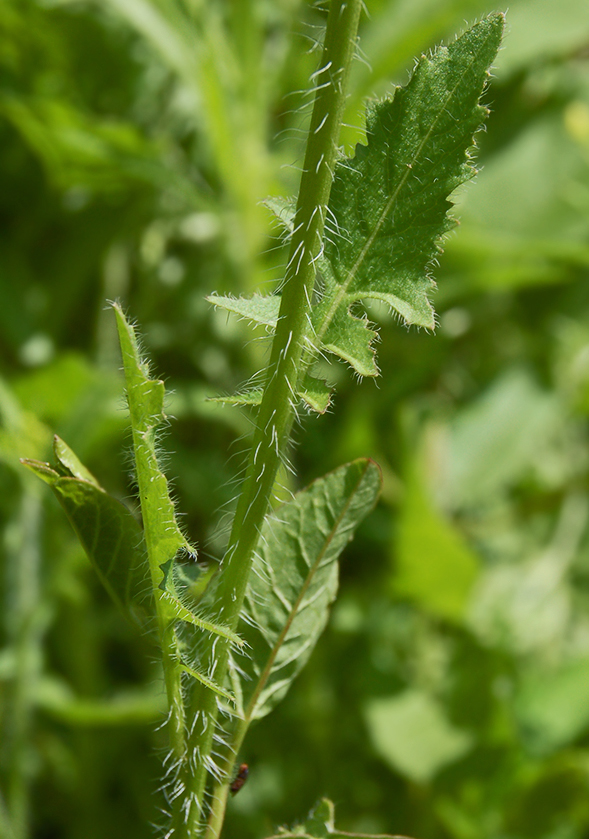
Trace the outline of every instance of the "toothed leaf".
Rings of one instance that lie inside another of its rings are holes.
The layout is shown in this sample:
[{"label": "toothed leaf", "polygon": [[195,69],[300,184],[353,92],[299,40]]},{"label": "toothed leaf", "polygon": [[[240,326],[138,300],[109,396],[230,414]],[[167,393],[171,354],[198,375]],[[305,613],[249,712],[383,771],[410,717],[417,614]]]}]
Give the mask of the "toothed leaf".
[{"label": "toothed leaf", "polygon": [[243,715],[249,720],[265,716],[286,693],[291,683],[308,659],[327,621],[329,607],[335,596],[338,583],[338,557],[351,538],[356,527],[375,504],[381,485],[380,471],[373,461],[359,460],[343,466],[312,484],[267,519],[262,530],[259,549],[247,590],[244,618],[240,626],[240,633],[248,646],[247,656],[235,660],[245,674],[241,681],[236,668],[232,672],[233,682],[240,681],[237,691],[243,706]]},{"label": "toothed leaf", "polygon": [[[377,333],[369,328],[369,322],[366,317],[356,317],[348,310],[351,301],[339,307],[331,320],[325,319],[326,327],[322,343],[322,348],[333,353],[347,362],[361,376],[377,377],[378,373],[373,345]],[[325,300],[317,308],[315,317],[321,321],[322,315],[329,305],[329,301]]]},{"label": "toothed leaf", "polygon": [[213,305],[246,318],[255,323],[263,324],[272,328],[276,327],[281,300],[280,296],[274,295],[263,295],[255,294],[249,298],[236,298],[211,295],[205,299]]},{"label": "toothed leaf", "polygon": [[294,219],[296,211],[296,200],[291,197],[285,198],[281,196],[270,196],[263,202],[273,213],[284,229],[287,234],[292,234],[294,229]]},{"label": "toothed leaf", "polygon": [[50,486],[64,510],[101,581],[113,600],[125,614],[130,614],[136,621],[144,618],[142,605],[146,599],[148,566],[141,526],[128,509],[120,502],[108,494],[64,442],[56,437],[53,444],[58,466],[54,468],[48,464],[32,460],[21,461]]},{"label": "toothed leaf", "polygon": [[307,374],[304,380],[303,387],[300,389],[299,394],[308,407],[317,413],[324,414],[329,406],[331,401],[332,389],[323,380],[315,378]]},{"label": "toothed leaf", "polygon": [[318,348],[324,345],[364,375],[376,375],[371,332],[362,321],[355,323],[349,314],[350,304],[371,298],[385,300],[407,323],[434,329],[434,313],[427,296],[433,287],[428,270],[439,249],[440,239],[454,223],[448,216],[450,193],[475,173],[468,154],[487,110],[478,103],[503,32],[503,15],[493,13],[449,46],[436,49],[430,57],[422,56],[406,87],[396,89],[392,97],[370,107],[367,114],[367,146],[357,145],[355,156],[337,163],[330,199],[325,243],[322,298],[312,317]]},{"label": "toothed leaf", "polygon": [[[331,389],[322,381],[306,375],[304,381],[303,386],[298,390],[298,394],[303,401],[314,411],[321,414],[325,413],[330,403],[331,393]],[[246,406],[258,406],[261,402],[264,390],[256,389],[245,393],[219,397],[210,397],[208,401],[231,405]]]}]

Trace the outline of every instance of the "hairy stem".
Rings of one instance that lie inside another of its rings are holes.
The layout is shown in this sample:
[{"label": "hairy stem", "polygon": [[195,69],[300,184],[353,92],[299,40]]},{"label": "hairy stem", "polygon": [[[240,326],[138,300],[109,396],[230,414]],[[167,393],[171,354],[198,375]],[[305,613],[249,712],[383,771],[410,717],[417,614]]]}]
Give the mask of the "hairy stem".
[{"label": "hairy stem", "polygon": [[184,709],[181,684],[182,672],[179,662],[175,629],[175,617],[164,597],[160,585],[162,574],[155,547],[158,536],[159,522],[152,519],[150,506],[143,502],[149,495],[149,469],[139,467],[150,458],[149,447],[146,443],[146,432],[142,432],[133,424],[133,442],[137,467],[137,479],[142,508],[145,541],[149,563],[157,620],[158,632],[162,655],[162,664],[169,710],[168,727],[171,748],[175,759],[183,759],[185,750]]},{"label": "hairy stem", "polygon": [[[296,389],[309,329],[309,314],[315,279],[315,262],[321,250],[325,218],[337,154],[339,132],[345,107],[347,78],[354,51],[362,0],[331,0],[321,64],[315,76],[316,92],[295,219],[295,227],[283,290],[279,319],[266,376],[266,384],[260,408],[245,480],[236,512],[218,593],[220,620],[233,630],[237,627],[254,553],[263,521],[268,511],[276,475],[289,444],[296,407]],[[202,807],[218,712],[216,698],[210,691],[198,687],[193,695],[192,712],[200,715],[188,745],[199,758],[196,773],[189,780],[195,811]],[[215,661],[215,677],[222,685],[227,672],[230,648],[225,639],[217,639],[215,650],[209,649],[209,666]],[[222,826],[226,796],[213,798],[207,839],[218,837]],[[225,767],[224,780],[226,786],[231,766]]]},{"label": "hairy stem", "polygon": [[332,0],[321,66],[316,75],[317,93],[311,122],[295,220],[295,226],[283,290],[280,311],[246,477],[236,513],[224,565],[221,594],[221,608],[224,619],[231,628],[236,628],[260,528],[268,509],[276,474],[289,443],[296,406],[296,389],[309,326],[309,316],[316,272],[315,263],[321,250],[324,224],[337,152],[337,143],[345,102],[345,85],[354,48],[361,0]]}]

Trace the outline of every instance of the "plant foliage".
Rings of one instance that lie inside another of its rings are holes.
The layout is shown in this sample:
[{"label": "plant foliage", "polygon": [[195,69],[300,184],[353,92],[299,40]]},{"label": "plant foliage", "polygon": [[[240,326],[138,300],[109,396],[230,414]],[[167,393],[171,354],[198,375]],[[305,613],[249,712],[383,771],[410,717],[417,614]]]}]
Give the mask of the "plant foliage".
[{"label": "plant foliage", "polygon": [[[487,110],[478,103],[488,77],[488,69],[497,52],[503,31],[503,16],[493,15],[479,23],[448,47],[441,47],[420,59],[408,84],[383,101],[369,107],[366,119],[367,145],[357,145],[355,156],[337,162],[327,214],[327,231],[323,251],[318,261],[319,279],[316,304],[312,308],[308,365],[319,353],[330,352],[346,361],[361,377],[378,375],[373,344],[376,333],[370,328],[367,318],[354,315],[354,305],[370,299],[384,300],[406,323],[434,329],[434,314],[427,296],[433,286],[428,269],[439,249],[440,238],[455,224],[448,216],[450,194],[475,173],[469,157],[475,132],[480,128]],[[276,327],[281,298],[255,296],[246,301],[213,296],[209,299],[217,306],[269,327]],[[309,394],[309,381],[303,372],[301,396],[309,406],[323,414],[329,404],[325,395]],[[278,204],[279,217],[284,218],[286,207]],[[294,225],[290,214],[287,227]],[[256,402],[249,394],[244,399]]]},{"label": "plant foliage", "polygon": [[[313,86],[336,94],[339,82],[307,40],[322,44],[325,16],[316,4],[110,0],[105,2],[6,0],[0,6],[1,263],[0,380],[0,835],[16,839],[143,839],[158,822],[166,833],[218,835],[224,816],[226,837],[362,835],[390,830],[433,839],[583,839],[588,830],[587,707],[588,406],[587,207],[587,3],[512,0],[505,49],[492,59],[502,20],[487,0],[370,0],[360,22],[360,47],[368,62],[353,62],[329,166],[323,166],[323,115],[310,124],[316,156],[307,176],[329,172],[330,191],[296,197],[303,143]],[[260,416],[269,433],[258,450],[257,471],[229,542],[253,568],[243,591],[228,568],[226,510],[234,513],[246,439]],[[131,419],[121,407],[120,355],[114,315],[104,299],[118,299]],[[278,400],[277,359],[290,332],[299,355]],[[359,514],[346,519],[356,538],[335,558],[347,536],[332,519],[346,497]],[[279,342],[270,361],[242,317]],[[294,307],[291,281],[306,265],[305,289]],[[455,188],[472,176],[475,134],[481,171],[469,189]],[[123,310],[141,324],[142,352]],[[380,484],[374,461],[383,469],[380,501],[364,521]],[[486,61],[495,64],[493,86],[485,95]],[[452,37],[474,16],[480,22],[456,41]],[[312,574],[321,539],[330,545]],[[487,103],[489,133],[477,133]],[[462,228],[448,237],[454,213]],[[248,785],[236,791],[249,763]]]}]

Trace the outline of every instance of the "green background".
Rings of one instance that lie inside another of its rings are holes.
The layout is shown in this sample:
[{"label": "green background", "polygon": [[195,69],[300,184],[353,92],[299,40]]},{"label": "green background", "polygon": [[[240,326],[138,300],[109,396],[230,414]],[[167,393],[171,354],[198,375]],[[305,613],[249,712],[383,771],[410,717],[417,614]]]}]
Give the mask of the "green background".
[{"label": "green background", "polygon": [[[339,381],[333,410],[325,417],[302,417],[292,458],[297,474],[282,476],[291,490],[358,456],[372,456],[384,470],[384,495],[342,559],[340,595],[326,631],[306,668],[278,709],[252,729],[241,757],[251,765],[248,783],[230,805],[225,836],[259,839],[304,816],[323,794],[334,799],[338,826],[346,830],[403,833],[425,839],[578,839],[589,835],[589,12],[585,0],[511,0],[504,43],[485,100],[493,113],[478,137],[480,174],[455,197],[460,226],[445,242],[435,273],[437,333],[406,329],[379,306],[369,312],[380,326],[379,379],[356,382],[343,366],[330,371]],[[0,6],[0,575],[0,836],[10,839],[136,839],[153,835],[165,742],[157,652],[149,635],[135,631],[109,602],[50,491],[19,465],[18,457],[50,459],[52,433],[61,435],[113,495],[136,507],[115,320],[105,300],[119,298],[140,327],[145,350],[168,389],[169,430],[161,443],[185,531],[203,557],[220,558],[252,419],[243,410],[204,401],[206,396],[235,392],[267,359],[267,337],[208,305],[204,295],[273,290],[287,258],[263,198],[296,193],[310,99],[305,93],[320,54],[313,47],[325,19],[318,8],[293,0],[110,0],[92,4],[54,0],[5,0]],[[406,81],[415,57],[497,7],[473,0],[368,0],[342,141],[348,154],[362,137],[362,101]]]}]

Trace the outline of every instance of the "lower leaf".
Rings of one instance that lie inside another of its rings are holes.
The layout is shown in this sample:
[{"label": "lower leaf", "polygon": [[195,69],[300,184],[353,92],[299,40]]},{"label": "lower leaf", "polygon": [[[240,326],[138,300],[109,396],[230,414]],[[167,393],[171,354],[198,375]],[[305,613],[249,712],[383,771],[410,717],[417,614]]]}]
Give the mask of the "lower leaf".
[{"label": "lower leaf", "polygon": [[240,633],[247,646],[247,653],[233,670],[233,681],[239,680],[246,721],[265,716],[286,693],[291,683],[307,661],[327,621],[329,607],[336,594],[338,582],[338,557],[352,537],[354,530],[375,504],[381,487],[380,469],[373,461],[362,459],[343,466],[315,482],[266,520],[261,536],[259,550],[250,579]]},{"label": "lower leaf", "polygon": [[146,598],[147,564],[142,528],[131,512],[120,502],[105,491],[94,477],[60,438],[55,437],[54,448],[57,464],[55,468],[40,461],[24,459],[20,461],[49,485],[63,508],[83,547],[108,593],[123,612],[139,620],[143,614],[143,604]]}]

